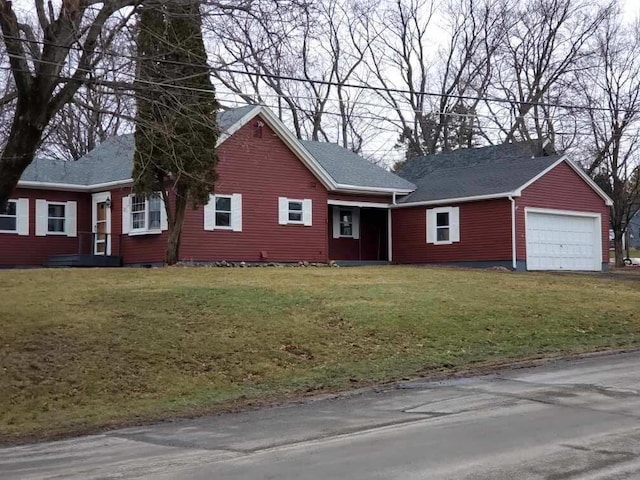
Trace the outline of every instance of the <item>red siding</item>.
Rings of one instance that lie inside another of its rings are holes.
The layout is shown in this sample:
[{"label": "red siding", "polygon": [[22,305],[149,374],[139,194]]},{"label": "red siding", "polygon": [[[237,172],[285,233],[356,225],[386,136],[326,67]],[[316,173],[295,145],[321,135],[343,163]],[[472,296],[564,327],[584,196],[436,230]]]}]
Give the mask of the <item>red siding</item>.
[{"label": "red siding", "polygon": [[563,162],[549,172],[523,191],[522,196],[516,199],[516,237],[517,259],[522,260],[526,259],[525,216],[525,207],[531,207],[600,213],[602,220],[602,230],[603,262],[609,262],[609,208],[601,197],[566,163]]},{"label": "red siding", "polygon": [[[333,239],[333,222],[329,220],[329,258],[333,260],[362,261],[367,261],[388,260],[388,209],[360,208],[360,239],[342,238]],[[329,217],[331,220],[332,209],[330,205],[329,210]]]},{"label": "red siding", "polygon": [[426,244],[426,210],[436,206],[392,209],[393,255],[393,261],[399,263],[430,263],[500,261],[508,261],[512,259],[511,244],[511,205],[508,199],[499,199],[486,201],[463,203],[457,205],[443,204],[438,206],[459,206],[460,241],[449,245]]},{"label": "red siding", "polygon": [[121,189],[111,190],[112,214],[111,218],[112,246],[111,254],[116,255],[122,255],[124,265],[130,264],[163,263],[165,256],[167,237],[167,233],[158,234],[130,236],[121,234],[122,230],[122,198],[132,193],[130,187],[126,187]]},{"label": "red siding", "polygon": [[[84,193],[65,192],[48,190],[16,189],[12,195],[11,199],[24,198],[29,198],[29,236],[20,236],[16,234],[10,234],[0,233],[0,266],[21,265],[42,265],[50,255],[63,254],[74,254],[79,252],[80,241],[85,243],[84,248],[90,248],[91,241],[90,236],[83,236],[82,232],[91,232],[91,195]],[[77,237],[70,237],[57,235],[35,236],[36,212],[36,199],[61,202],[68,201],[77,201]]]},{"label": "red siding", "polygon": [[[261,261],[261,252],[267,252],[266,261],[328,261],[327,209],[327,191],[324,187],[275,133],[267,126],[263,126],[261,137],[255,136],[255,125],[259,119],[254,119],[223,143],[219,149],[218,180],[215,192],[222,194],[242,193],[243,221],[242,232],[204,230],[204,213],[202,208],[187,211],[182,240],[181,259],[188,261],[238,260]],[[278,197],[312,200],[312,226],[278,225]]]}]

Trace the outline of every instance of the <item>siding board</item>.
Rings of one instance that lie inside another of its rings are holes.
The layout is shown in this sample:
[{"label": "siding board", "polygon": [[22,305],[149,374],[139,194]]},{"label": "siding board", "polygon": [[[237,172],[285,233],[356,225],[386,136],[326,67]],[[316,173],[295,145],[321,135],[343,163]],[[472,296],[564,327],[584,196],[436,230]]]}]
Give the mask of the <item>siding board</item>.
[{"label": "siding board", "polygon": [[[77,254],[81,241],[85,250],[91,248],[91,237],[82,234],[85,232],[91,232],[91,194],[83,193],[17,188],[10,198],[29,198],[29,236],[21,236],[9,233],[0,233],[0,266],[41,266],[51,255],[62,254]],[[36,211],[36,199],[59,202],[73,201],[77,202],[77,237],[70,237],[58,235],[42,236],[35,236]]]},{"label": "siding board", "polygon": [[518,260],[526,260],[525,215],[525,207],[531,207],[544,208],[585,212],[596,212],[601,214],[602,224],[602,263],[609,263],[609,208],[604,201],[570,166],[563,162],[524,190],[521,197],[516,198],[516,220],[517,256]]},{"label": "siding board", "polygon": [[393,261],[397,263],[448,263],[457,262],[508,261],[512,260],[511,245],[511,206],[508,198],[455,204],[443,204],[438,206],[460,207],[460,242],[447,245],[426,244],[426,210],[436,206],[392,209]]}]

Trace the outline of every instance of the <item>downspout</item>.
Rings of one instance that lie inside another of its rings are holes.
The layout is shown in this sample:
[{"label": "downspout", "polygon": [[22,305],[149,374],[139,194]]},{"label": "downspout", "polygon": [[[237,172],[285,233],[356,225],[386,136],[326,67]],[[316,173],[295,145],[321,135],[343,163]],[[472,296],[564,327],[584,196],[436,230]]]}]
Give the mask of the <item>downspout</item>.
[{"label": "downspout", "polygon": [[[392,236],[392,214],[390,206],[388,209],[388,261],[392,263],[392,248],[393,250],[392,241],[393,241]],[[396,192],[392,192],[392,205],[396,205]]]},{"label": "downspout", "polygon": [[513,270],[517,270],[517,259],[516,236],[516,206],[515,199],[511,196],[508,197],[511,202],[511,219],[512,241],[512,266]]}]

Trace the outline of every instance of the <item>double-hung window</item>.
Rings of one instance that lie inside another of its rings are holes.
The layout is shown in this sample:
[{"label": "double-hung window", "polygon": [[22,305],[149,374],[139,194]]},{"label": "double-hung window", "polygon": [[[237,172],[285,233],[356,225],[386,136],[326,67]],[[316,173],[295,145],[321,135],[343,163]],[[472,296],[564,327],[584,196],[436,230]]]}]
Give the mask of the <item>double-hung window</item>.
[{"label": "double-hung window", "polygon": [[333,238],[339,238],[360,239],[360,207],[333,206],[332,211],[332,221]]},{"label": "double-hung window", "polygon": [[280,225],[288,225],[286,224],[310,226],[312,225],[312,199],[293,199],[285,197],[279,197],[278,203],[279,211],[278,219]]},{"label": "double-hung window", "polygon": [[132,195],[129,197],[130,205],[130,233],[160,232],[162,228],[162,216],[163,202],[160,194],[156,193],[147,196],[143,195]]},{"label": "double-hung window", "polygon": [[288,214],[287,212],[288,223],[303,223],[303,202],[298,200],[287,200],[287,205]]},{"label": "double-hung window", "polygon": [[[77,237],[77,201],[50,201],[43,199],[36,199],[36,236],[45,236],[50,235],[54,236],[61,235],[65,235],[69,237]],[[17,216],[20,217],[19,211]],[[18,211],[20,207],[18,203]]]},{"label": "double-hung window", "polygon": [[66,231],[66,203],[48,203],[47,208],[47,233],[52,234],[64,234]]},{"label": "double-hung window", "polygon": [[427,243],[438,245],[441,244],[451,244],[460,241],[460,232],[459,207],[440,207],[427,210]]},{"label": "double-hung window", "polygon": [[437,212],[436,215],[436,242],[446,242],[450,241],[450,212]]},{"label": "double-hung window", "polygon": [[4,209],[0,209],[0,232],[7,233],[12,233],[17,232],[17,226],[18,222],[17,217],[17,202],[13,200],[9,200]]},{"label": "double-hung window", "polygon": [[237,232],[242,232],[242,194],[216,194],[210,196],[210,200],[204,208],[204,230],[227,230]]},{"label": "double-hung window", "polygon": [[216,228],[232,228],[232,197],[227,195],[215,195],[215,213],[214,220]]}]

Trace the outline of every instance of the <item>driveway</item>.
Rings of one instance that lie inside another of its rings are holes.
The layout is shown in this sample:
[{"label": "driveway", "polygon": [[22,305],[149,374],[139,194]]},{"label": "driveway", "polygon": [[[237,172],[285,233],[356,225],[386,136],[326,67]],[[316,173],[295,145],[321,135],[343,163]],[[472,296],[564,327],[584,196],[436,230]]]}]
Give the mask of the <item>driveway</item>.
[{"label": "driveway", "polygon": [[559,361],[540,367],[500,372],[494,375],[439,382],[408,382],[376,391],[365,391],[342,398],[323,398],[302,404],[126,429],[68,440],[0,449],[0,470],[3,479],[63,478],[70,479],[120,478],[187,479],[423,479],[514,480],[628,479],[640,477],[640,352],[568,361]]}]

